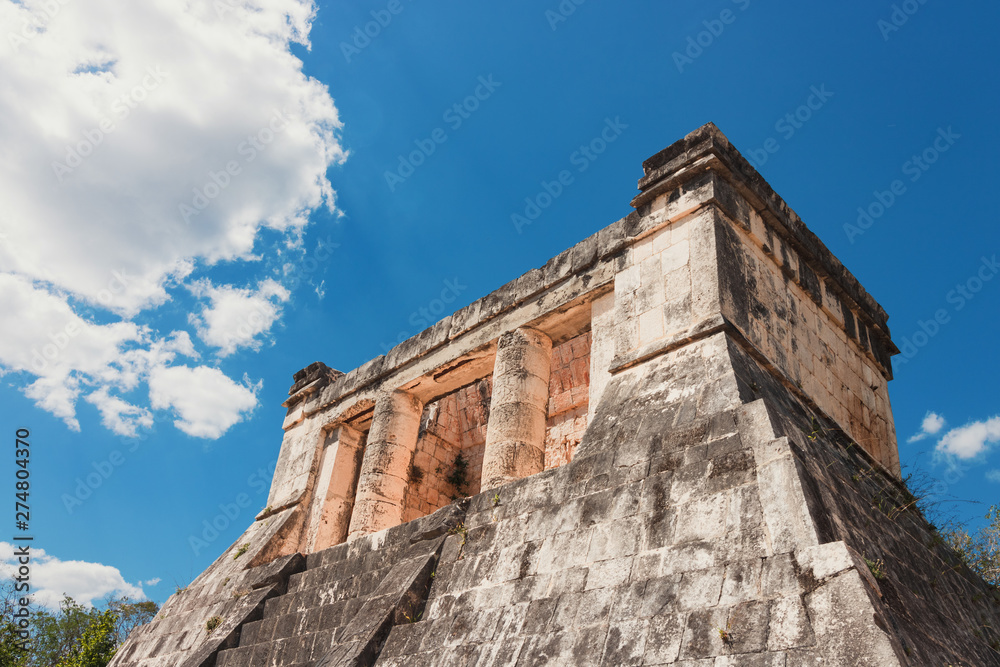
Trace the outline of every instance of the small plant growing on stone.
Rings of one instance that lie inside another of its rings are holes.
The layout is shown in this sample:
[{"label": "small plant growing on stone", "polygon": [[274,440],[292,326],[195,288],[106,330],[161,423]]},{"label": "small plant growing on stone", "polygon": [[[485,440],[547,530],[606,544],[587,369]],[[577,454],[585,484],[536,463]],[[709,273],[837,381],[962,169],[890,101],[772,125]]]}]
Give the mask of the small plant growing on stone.
[{"label": "small plant growing on stone", "polygon": [[250,543],[245,543],[239,547],[233,557],[234,561],[240,557],[248,551],[250,547]]},{"label": "small plant growing on stone", "polygon": [[719,634],[720,638],[723,643],[729,645],[732,641],[732,637],[729,631],[729,626],[727,622],[727,626],[725,629],[721,628],[715,628]]},{"label": "small plant growing on stone", "polygon": [[463,554],[467,539],[468,530],[464,523],[460,523],[449,530],[449,533],[453,535],[461,535],[461,542],[459,546],[459,554],[456,560],[460,560],[463,558]]},{"label": "small plant growing on stone", "polygon": [[500,495],[497,491],[493,496],[491,502],[493,509],[491,512],[491,520],[496,523],[499,519],[497,510],[500,505]]},{"label": "small plant growing on stone", "polygon": [[424,477],[424,471],[419,467],[413,464],[411,464],[409,471],[409,480],[412,484],[419,485],[423,481]]},{"label": "small plant growing on stone", "polygon": [[884,560],[880,559],[872,560],[866,557],[864,557],[865,562],[874,577],[878,580],[885,579],[886,574]]},{"label": "small plant growing on stone", "polygon": [[404,611],[403,614],[405,620],[409,623],[415,623],[421,620],[422,615],[422,611],[415,614],[412,613],[412,611]]},{"label": "small plant growing on stone", "polygon": [[468,470],[469,462],[460,452],[456,455],[452,464],[452,468],[445,480],[449,484],[454,487],[457,495],[452,498],[455,500],[468,495]]},{"label": "small plant growing on stone", "polygon": [[815,418],[811,418],[811,432],[807,433],[807,438],[811,441],[815,441],[822,433],[822,429],[820,425],[816,422]]},{"label": "small plant growing on stone", "polygon": [[216,615],[208,619],[206,623],[206,630],[209,635],[221,625],[223,620],[220,616]]},{"label": "small plant growing on stone", "polygon": [[229,583],[230,579],[230,577],[226,576],[222,583],[223,587],[224,587]]}]

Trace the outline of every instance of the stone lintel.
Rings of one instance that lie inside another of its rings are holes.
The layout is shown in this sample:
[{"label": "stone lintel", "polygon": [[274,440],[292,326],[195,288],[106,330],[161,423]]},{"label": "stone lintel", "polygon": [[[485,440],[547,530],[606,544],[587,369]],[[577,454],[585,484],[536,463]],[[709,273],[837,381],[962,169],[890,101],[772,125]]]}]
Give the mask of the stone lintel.
[{"label": "stone lintel", "polygon": [[612,291],[616,264],[612,259],[599,262],[583,273],[570,275],[568,279],[495,316],[458,335],[445,346],[441,345],[405,363],[400,368],[387,368],[383,362],[377,365],[366,364],[338,379],[311,396],[301,404],[306,416],[328,411],[330,420],[341,419],[341,411],[350,409],[355,402],[371,400],[384,386],[395,386],[415,395],[426,404],[492,372],[497,338],[506,331],[526,326],[543,331],[557,344],[589,329],[591,303]]}]

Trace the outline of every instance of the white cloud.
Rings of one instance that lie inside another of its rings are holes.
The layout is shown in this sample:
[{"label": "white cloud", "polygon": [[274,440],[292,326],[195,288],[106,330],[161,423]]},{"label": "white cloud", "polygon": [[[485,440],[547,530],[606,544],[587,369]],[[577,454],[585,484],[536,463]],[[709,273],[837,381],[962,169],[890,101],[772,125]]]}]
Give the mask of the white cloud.
[{"label": "white cloud", "polygon": [[65,298],[39,287],[22,277],[0,273],[0,312],[5,314],[0,320],[0,363],[6,370],[21,371],[36,377],[24,390],[41,407],[61,418],[74,430],[80,429],[75,413],[83,377],[108,384],[117,384],[123,382],[121,356],[127,347],[144,342],[148,337],[146,330],[133,323],[123,322],[101,325],[83,319],[74,312]]},{"label": "white cloud", "polygon": [[259,283],[256,290],[235,288],[230,286],[215,287],[205,280],[192,284],[192,292],[197,296],[209,299],[210,303],[203,308],[200,314],[191,314],[189,319],[196,328],[199,336],[206,344],[219,348],[219,356],[225,357],[244,347],[256,350],[262,346],[258,336],[267,332],[281,313],[280,305],[291,297],[289,291],[272,278]]},{"label": "white cloud", "polygon": [[945,424],[945,419],[941,416],[933,412],[928,412],[923,419],[921,426],[921,431],[907,439],[907,442],[911,443],[922,440],[931,435],[937,434],[942,429]]},{"label": "white cloud", "polygon": [[219,437],[245,414],[250,412],[257,406],[257,394],[261,385],[250,386],[249,380],[244,376],[244,384],[237,384],[219,370],[214,368],[203,366],[192,368],[185,366],[155,368],[149,377],[150,398],[153,409],[172,409],[177,416],[174,425],[183,432],[193,437],[214,439]]},{"label": "white cloud", "polygon": [[[164,280],[189,273],[195,260],[214,262],[250,256],[258,226],[295,231],[307,224],[306,211],[333,202],[333,191],[324,174],[328,165],[345,157],[334,135],[341,122],[324,85],[303,75],[300,62],[287,48],[292,41],[306,43],[314,5],[300,0],[256,0],[217,14],[224,3],[181,3],[165,0],[123,4],[114,0],[97,0],[66,4],[46,24],[46,30],[16,47],[0,48],[0,75],[6,84],[0,98],[0,138],[10,158],[1,163],[7,243],[0,247],[0,264],[32,278],[44,280],[99,305],[127,313],[166,299]],[[1,3],[0,24],[18,26],[44,3]],[[179,210],[207,186],[210,203],[186,221]],[[76,163],[71,155],[86,153],[79,165],[60,178],[52,164]],[[226,174],[227,162],[236,162],[239,174]],[[98,71],[80,70],[96,63],[108,64]]]},{"label": "white cloud", "polygon": [[936,450],[941,453],[957,456],[962,459],[971,459],[986,451],[989,445],[1000,442],[1000,416],[995,416],[987,420],[973,422],[961,427],[949,430],[937,443]]},{"label": "white cloud", "polygon": [[[334,210],[334,192],[325,174],[328,167],[347,157],[337,138],[341,123],[326,86],[304,74],[289,45],[306,44],[316,6],[311,0],[249,0],[191,3],[157,0],[135,3],[100,0],[82,3],[0,0],[0,23],[11,31],[0,44],[0,137],[5,157],[0,163],[0,281],[0,372],[21,372],[27,396],[77,430],[79,397],[97,406],[105,426],[118,433],[132,433],[149,425],[149,409],[122,396],[166,367],[176,355],[198,356],[186,332],[158,332],[150,319],[155,307],[173,298],[190,297],[184,282],[208,280],[215,265],[260,267],[259,231],[277,230],[289,246],[299,244],[311,210],[324,206]],[[244,347],[256,350],[289,294],[273,280],[260,282],[256,291],[246,292],[216,281],[195,330],[223,356]],[[248,327],[245,336],[233,321],[264,301],[266,326]],[[231,412],[208,428],[204,419],[179,419],[190,429],[221,434],[217,424],[227,423]],[[236,414],[247,414],[245,387]],[[174,408],[181,400],[160,388]]]},{"label": "white cloud", "polygon": [[[103,564],[74,560],[64,561],[48,554],[43,549],[31,547],[31,579],[34,602],[55,611],[66,594],[79,603],[88,605],[109,595],[125,595],[135,600],[147,599],[140,585],[128,583],[117,568]],[[0,576],[8,577],[16,573],[18,565],[16,553],[17,546],[0,541]]]},{"label": "white cloud", "polygon": [[97,406],[102,416],[102,422],[106,428],[119,435],[133,437],[137,434],[138,429],[152,427],[153,417],[149,410],[129,403],[117,397],[110,395],[106,386],[101,388],[87,396],[87,400]]},{"label": "white cloud", "polygon": [[161,582],[161,578],[157,577],[149,580],[144,581],[145,585],[153,587],[157,585]]},{"label": "white cloud", "polygon": [[1000,469],[996,469],[986,472],[985,476],[989,481],[993,482],[1000,483]]}]

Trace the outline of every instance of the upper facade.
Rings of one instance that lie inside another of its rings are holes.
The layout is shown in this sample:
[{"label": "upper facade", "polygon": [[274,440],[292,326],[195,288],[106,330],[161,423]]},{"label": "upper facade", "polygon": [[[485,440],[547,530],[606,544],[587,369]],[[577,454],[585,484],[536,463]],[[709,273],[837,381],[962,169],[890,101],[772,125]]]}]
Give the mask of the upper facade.
[{"label": "upper facade", "polygon": [[890,357],[898,351],[890,339],[886,313],[713,124],[705,125],[644,162],[631,214],[346,375],[317,363],[297,373],[288,400],[281,451],[264,517],[297,506],[299,521],[282,551],[310,553],[429,514],[460,496],[470,495],[570,462],[610,380],[645,373],[665,356],[698,359],[661,383],[676,405],[673,427],[755,398],[756,382],[722,370],[730,347],[751,358],[798,399],[837,425],[879,466],[898,478],[899,462],[887,384],[892,377]]}]

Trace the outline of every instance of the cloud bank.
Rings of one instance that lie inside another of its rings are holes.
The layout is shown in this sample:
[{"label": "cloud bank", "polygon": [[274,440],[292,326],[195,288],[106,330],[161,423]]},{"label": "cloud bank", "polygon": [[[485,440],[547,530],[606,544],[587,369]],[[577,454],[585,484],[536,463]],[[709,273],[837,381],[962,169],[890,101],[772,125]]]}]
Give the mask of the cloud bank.
[{"label": "cloud bank", "polygon": [[[110,595],[118,596],[124,595],[134,600],[146,600],[141,583],[135,585],[127,582],[116,567],[83,561],[63,561],[36,547],[31,548],[31,583],[34,602],[51,610],[57,610],[64,596],[68,595],[80,604],[89,605]],[[14,545],[0,541],[0,576],[7,577],[13,576],[18,571]]]},{"label": "cloud bank", "polygon": [[[326,86],[305,75],[290,45],[307,45],[316,5],[305,0],[267,0],[189,3],[155,0],[139,3],[0,0],[0,24],[9,30],[0,49],[0,139],[6,153],[0,164],[0,297],[0,372],[16,373],[27,397],[77,430],[81,397],[97,409],[106,428],[127,436],[151,425],[155,410],[171,410],[178,428],[195,437],[216,438],[254,408],[257,390],[222,373],[194,347],[192,333],[216,360],[242,350],[259,350],[291,293],[277,281],[261,276],[261,235],[276,235],[290,248],[299,244],[313,209],[335,210],[335,194],[325,171],[346,158],[338,134],[342,123]],[[190,332],[157,325],[157,308],[179,300],[192,312]],[[195,382],[193,396],[212,396],[213,417],[181,395],[180,382]],[[213,275],[222,262],[246,268],[241,284],[228,284]],[[204,365],[174,365],[181,356]]]}]

